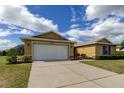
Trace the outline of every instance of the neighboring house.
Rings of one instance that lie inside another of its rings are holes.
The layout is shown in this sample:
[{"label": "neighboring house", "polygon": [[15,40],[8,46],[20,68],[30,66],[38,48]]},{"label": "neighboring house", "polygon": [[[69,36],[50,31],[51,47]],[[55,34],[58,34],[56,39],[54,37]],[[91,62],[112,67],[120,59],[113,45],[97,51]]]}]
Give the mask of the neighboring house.
[{"label": "neighboring house", "polygon": [[76,43],[66,39],[57,33],[52,31],[45,33],[31,37],[24,37],[20,39],[25,43],[24,47],[25,55],[30,56],[32,56],[32,60],[63,60],[67,59],[71,56],[74,56],[74,43]]},{"label": "neighboring house", "polygon": [[124,49],[121,49],[121,45],[117,45],[116,47],[116,51],[124,51]]},{"label": "neighboring house", "polygon": [[86,57],[91,58],[95,58],[96,60],[97,56],[102,55],[106,55],[115,54],[116,50],[116,45],[112,44],[113,43],[108,40],[109,39],[104,38],[101,38],[101,39],[87,43],[79,44],[80,45],[75,45],[75,54],[84,55],[86,55]]}]

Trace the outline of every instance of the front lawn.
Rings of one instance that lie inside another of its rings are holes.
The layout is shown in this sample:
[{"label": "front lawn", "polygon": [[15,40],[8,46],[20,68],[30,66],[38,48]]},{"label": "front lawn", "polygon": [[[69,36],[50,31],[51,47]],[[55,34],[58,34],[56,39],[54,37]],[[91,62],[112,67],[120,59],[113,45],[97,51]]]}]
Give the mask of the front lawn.
[{"label": "front lawn", "polygon": [[81,62],[83,63],[94,66],[102,68],[107,70],[121,74],[124,73],[124,60],[94,60],[96,61],[91,61]]},{"label": "front lawn", "polygon": [[16,64],[8,64],[8,62],[6,60],[6,56],[0,56],[0,87],[7,87],[18,88],[27,87],[29,76],[31,67],[31,63]]},{"label": "front lawn", "polygon": [[8,56],[0,56],[0,62],[5,62],[6,61],[6,57]]}]

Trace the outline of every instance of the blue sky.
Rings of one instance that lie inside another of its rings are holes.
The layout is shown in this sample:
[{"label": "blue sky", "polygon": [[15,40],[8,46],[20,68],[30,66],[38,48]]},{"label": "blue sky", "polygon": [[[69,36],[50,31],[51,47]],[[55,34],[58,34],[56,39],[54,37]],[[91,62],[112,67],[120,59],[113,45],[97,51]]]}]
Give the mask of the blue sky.
[{"label": "blue sky", "polygon": [[52,6],[46,5],[29,5],[27,6],[0,6],[0,50],[8,49],[9,48],[13,47],[22,43],[20,39],[20,37],[30,36],[34,35],[53,30],[57,32],[70,40],[75,41],[79,43],[90,41],[94,39],[105,37],[109,39],[114,43],[119,43],[123,40],[124,36],[124,15],[123,10],[124,12],[124,6],[106,6],[108,5],[102,6],[94,6],[86,5],[88,6],[78,5],[73,6],[67,5],[69,6],[61,5]]},{"label": "blue sky", "polygon": [[[39,15],[40,17],[44,17],[50,20],[53,20],[54,23],[58,25],[58,28],[60,32],[65,32],[69,30],[70,30],[70,26],[73,24],[80,24],[80,27],[85,28],[85,24],[82,24],[83,20],[83,18],[85,10],[86,7],[81,5],[82,6],[77,5],[73,6],[61,5],[63,6],[56,5],[55,7],[54,5],[48,6],[50,5],[42,6],[37,6],[33,5],[35,6],[26,6],[29,10],[29,11],[35,15]],[[71,8],[73,8],[73,9],[75,13],[75,15],[77,19],[74,19],[77,21],[70,21],[72,20],[72,16],[74,16],[74,15]]]}]

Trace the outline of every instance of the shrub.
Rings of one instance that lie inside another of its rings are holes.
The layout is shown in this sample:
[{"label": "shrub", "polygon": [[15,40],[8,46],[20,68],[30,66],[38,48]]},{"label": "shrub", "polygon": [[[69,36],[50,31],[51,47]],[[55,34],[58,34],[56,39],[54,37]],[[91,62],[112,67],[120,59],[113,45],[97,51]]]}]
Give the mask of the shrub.
[{"label": "shrub", "polygon": [[124,55],[124,51],[116,51],[116,55]]},{"label": "shrub", "polygon": [[97,60],[98,59],[110,60],[115,59],[124,59],[124,55],[112,54],[114,55],[103,55],[97,56]]},{"label": "shrub", "polygon": [[32,61],[32,57],[30,56],[23,56],[18,59],[18,60],[22,62],[31,62]]},{"label": "shrub", "polygon": [[8,55],[7,60],[10,64],[11,63],[16,63],[17,61],[17,53],[15,49],[10,49],[9,51],[8,49],[7,57]]},{"label": "shrub", "polygon": [[16,63],[17,61],[17,56],[8,56],[7,59],[8,62],[11,63]]},{"label": "shrub", "polygon": [[32,57],[30,56],[24,56],[24,61],[28,62],[31,61],[32,61]]}]

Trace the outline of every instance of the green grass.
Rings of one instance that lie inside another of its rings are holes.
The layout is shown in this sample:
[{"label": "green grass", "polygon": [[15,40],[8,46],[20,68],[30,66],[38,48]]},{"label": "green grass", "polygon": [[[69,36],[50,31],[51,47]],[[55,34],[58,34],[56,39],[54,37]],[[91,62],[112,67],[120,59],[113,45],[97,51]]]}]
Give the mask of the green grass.
[{"label": "green grass", "polygon": [[[0,56],[0,62],[6,62],[7,60],[6,61],[7,56]],[[22,57],[23,56],[18,56],[18,58]]]},{"label": "green grass", "polygon": [[31,63],[16,64],[8,64],[8,62],[6,60],[6,56],[0,56],[0,87],[4,87],[19,88],[23,88],[27,87],[29,76],[30,71],[31,67]]},{"label": "green grass", "polygon": [[94,66],[102,68],[107,70],[121,74],[124,73],[124,60],[97,60],[93,61],[81,62],[83,63]]},{"label": "green grass", "polygon": [[3,61],[5,62],[6,61],[6,57],[8,56],[0,56],[0,62],[4,62]]}]

